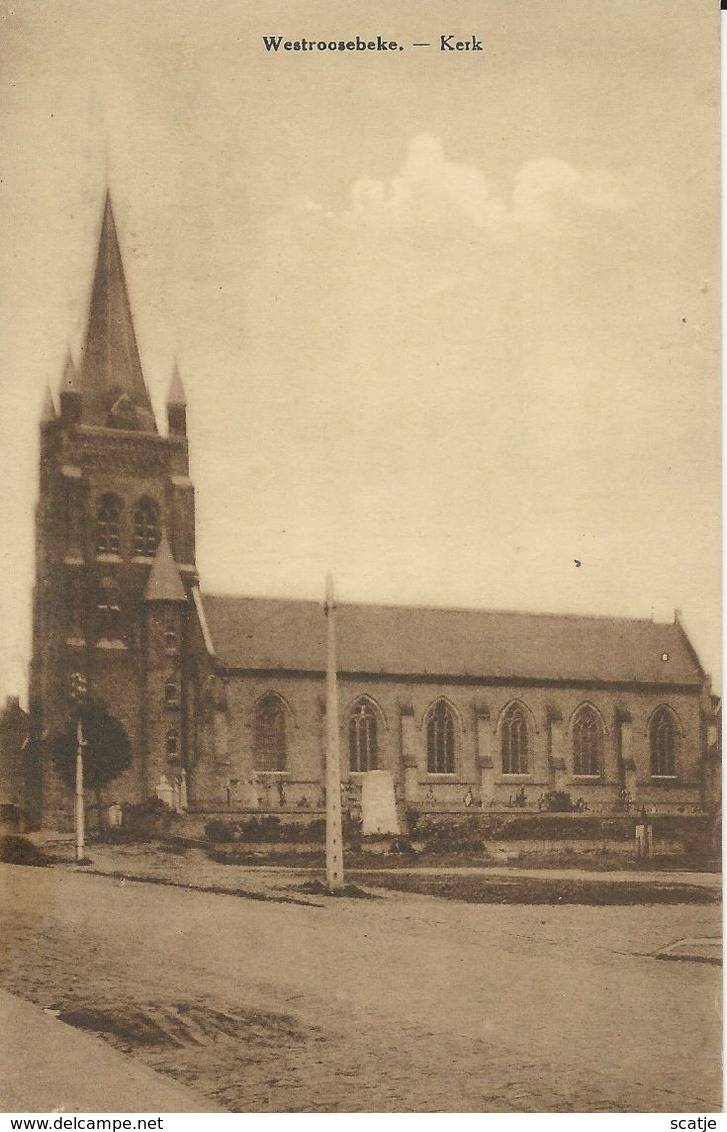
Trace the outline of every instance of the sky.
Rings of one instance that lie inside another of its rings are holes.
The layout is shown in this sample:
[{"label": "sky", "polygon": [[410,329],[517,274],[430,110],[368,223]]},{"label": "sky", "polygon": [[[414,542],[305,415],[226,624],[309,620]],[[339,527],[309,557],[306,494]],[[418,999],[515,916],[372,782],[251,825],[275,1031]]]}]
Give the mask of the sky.
[{"label": "sky", "polygon": [[[40,412],[47,383],[56,396],[67,350],[77,359],[82,346],[105,188],[111,189],[144,373],[160,421],[175,357],[187,390],[192,477],[197,490],[197,554],[203,591],[322,598],[325,574],[333,572],[340,600],[671,618],[678,607],[707,671],[720,680],[719,14],[712,0],[409,0],[343,5],[332,0],[233,2],[226,0],[22,0],[0,6],[0,369],[0,474],[0,695],[26,695]],[[350,39],[395,38],[405,49],[394,53],[266,52],[261,36]],[[481,40],[483,52],[441,52],[439,36]]]}]

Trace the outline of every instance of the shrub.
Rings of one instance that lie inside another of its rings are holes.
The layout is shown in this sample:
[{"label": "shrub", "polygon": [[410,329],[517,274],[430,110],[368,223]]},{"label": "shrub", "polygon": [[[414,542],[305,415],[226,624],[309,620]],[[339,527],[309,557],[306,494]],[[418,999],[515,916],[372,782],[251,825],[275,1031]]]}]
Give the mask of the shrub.
[{"label": "shrub", "polygon": [[574,812],[576,808],[569,793],[565,791],[549,791],[544,794],[543,799],[543,810],[550,812],[557,812],[561,813],[570,812]]},{"label": "shrub", "polygon": [[628,841],[634,837],[634,817],[606,818],[578,811],[576,802],[576,812],[558,811],[531,813],[517,812],[492,814],[485,812],[464,816],[422,813],[410,810],[407,816],[410,835],[414,840],[423,841],[428,851],[479,851],[486,843],[495,841],[560,840],[593,840],[610,839]]},{"label": "shrub", "polygon": [[301,835],[299,840],[313,842],[325,842],[326,834],[326,823],[325,818],[317,818],[307,824],[301,828]]},{"label": "shrub", "polygon": [[171,825],[174,815],[172,810],[155,795],[141,803],[126,804],[122,807],[123,815],[121,827],[104,830],[100,836],[101,840],[112,842],[130,842],[151,840],[167,832]]},{"label": "shrub", "polygon": [[236,827],[232,824],[219,819],[212,819],[205,824],[204,829],[206,838],[213,843],[219,844],[232,842],[235,839],[234,834]]},{"label": "shrub", "polygon": [[476,816],[470,816],[463,819],[449,818],[435,819],[424,815],[419,818],[416,828],[417,839],[425,840],[425,852],[456,852],[461,851],[482,852],[485,847],[485,839],[482,821]]},{"label": "shrub", "polygon": [[[342,816],[342,836],[345,842],[352,848],[356,850],[360,848],[362,836],[362,820],[359,818],[353,818],[345,812]],[[324,823],[323,838],[325,838],[325,823]]]},{"label": "shrub", "polygon": [[5,863],[38,867],[45,867],[52,863],[52,858],[24,837],[13,835],[0,836],[0,861]]},{"label": "shrub", "polygon": [[226,821],[222,819],[211,819],[205,826],[205,833],[209,841],[218,844],[222,844],[240,841],[254,843],[298,843],[321,842],[325,840],[325,819],[317,819],[307,822],[295,822],[283,823],[278,816],[269,814],[253,817],[245,821]]}]

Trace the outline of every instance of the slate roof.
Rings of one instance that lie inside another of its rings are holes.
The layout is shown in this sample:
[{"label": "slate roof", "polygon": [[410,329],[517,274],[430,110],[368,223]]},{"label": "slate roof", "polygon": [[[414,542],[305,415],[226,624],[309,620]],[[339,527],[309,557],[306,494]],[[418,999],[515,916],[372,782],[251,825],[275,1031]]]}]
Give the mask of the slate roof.
[{"label": "slate roof", "polygon": [[165,533],[163,533],[160,542],[144,592],[144,601],[187,602],[187,597],[178,568],[174,559]]},{"label": "slate roof", "polygon": [[[667,625],[644,620],[569,615],[353,604],[340,604],[336,613],[338,668],[343,672],[396,675],[469,677],[494,680],[520,679],[678,685],[700,685],[705,675],[679,621]],[[322,672],[326,662],[326,626],[322,605],[315,602],[249,597],[204,595],[203,604],[215,653],[221,665],[234,669]]]}]

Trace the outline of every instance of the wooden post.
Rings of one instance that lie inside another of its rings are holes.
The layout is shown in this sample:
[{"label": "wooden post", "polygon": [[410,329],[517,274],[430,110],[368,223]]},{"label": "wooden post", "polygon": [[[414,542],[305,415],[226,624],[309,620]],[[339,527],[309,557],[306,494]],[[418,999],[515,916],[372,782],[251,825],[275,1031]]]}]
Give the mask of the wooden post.
[{"label": "wooden post", "polygon": [[327,578],[325,611],[327,618],[327,690],[326,709],[327,731],[326,762],[326,864],[327,884],[329,892],[339,891],[343,886],[343,857],[342,834],[338,701],[334,612],[335,608],[333,580],[330,574]]},{"label": "wooden post", "polygon": [[76,780],[76,861],[80,863],[85,859],[85,817],[83,771],[83,751],[84,743],[82,723],[80,716],[77,722]]}]

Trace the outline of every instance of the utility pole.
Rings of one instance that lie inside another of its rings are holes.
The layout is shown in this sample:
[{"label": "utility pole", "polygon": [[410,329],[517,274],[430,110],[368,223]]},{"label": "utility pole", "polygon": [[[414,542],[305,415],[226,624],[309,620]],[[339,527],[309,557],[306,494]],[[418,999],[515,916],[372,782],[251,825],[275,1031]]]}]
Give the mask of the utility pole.
[{"label": "utility pole", "polygon": [[76,829],[76,863],[82,862],[85,857],[85,814],[83,772],[83,750],[85,743],[83,735],[83,725],[80,715],[77,721],[76,775],[76,803],[75,807]]},{"label": "utility pole", "polygon": [[88,687],[86,678],[82,673],[74,672],[71,677],[71,698],[75,706],[77,715],[76,730],[76,772],[75,797],[76,862],[82,864],[85,860],[85,813],[83,771],[83,756],[86,743],[83,732],[82,712],[87,696]]},{"label": "utility pole", "polygon": [[343,889],[343,856],[342,833],[338,701],[334,610],[335,606],[333,578],[329,575],[326,582],[325,612],[327,617],[327,686],[326,709],[327,731],[326,762],[326,870],[328,891],[333,893]]}]

